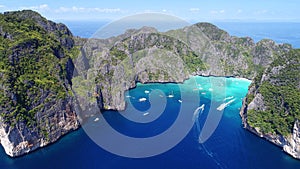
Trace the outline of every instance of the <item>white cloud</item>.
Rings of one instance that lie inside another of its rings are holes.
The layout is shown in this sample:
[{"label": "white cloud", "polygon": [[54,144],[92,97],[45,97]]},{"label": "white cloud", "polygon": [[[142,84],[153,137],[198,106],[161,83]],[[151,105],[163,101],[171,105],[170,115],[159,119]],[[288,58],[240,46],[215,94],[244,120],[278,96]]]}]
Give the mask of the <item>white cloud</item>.
[{"label": "white cloud", "polygon": [[218,14],[218,11],[213,10],[209,12],[212,14]]},{"label": "white cloud", "polygon": [[0,5],[0,8],[5,8],[5,6],[4,5]]},{"label": "white cloud", "polygon": [[239,14],[243,12],[243,10],[239,9],[237,11],[238,15]]},{"label": "white cloud", "polygon": [[163,9],[162,12],[167,12],[167,10],[165,9]]},{"label": "white cloud", "polygon": [[44,11],[49,10],[49,6],[46,4],[40,4],[42,5],[35,6],[31,6],[27,7],[25,6],[18,8],[22,10],[27,9],[35,10],[40,11]]},{"label": "white cloud", "polygon": [[147,13],[152,13],[156,11],[149,9],[147,9],[142,12]]},{"label": "white cloud", "polygon": [[223,10],[217,10],[219,11],[215,10],[210,11],[211,14],[216,14],[214,15],[219,14],[224,14],[226,11],[222,9]]},{"label": "white cloud", "polygon": [[63,7],[61,7],[58,9],[54,11],[58,13],[61,12],[68,12],[72,10],[69,8]]},{"label": "white cloud", "polygon": [[259,15],[268,13],[268,10],[258,10],[260,11],[255,11],[254,13],[255,15]]},{"label": "white cloud", "polygon": [[73,12],[82,13],[89,13],[93,12],[102,13],[112,13],[121,12],[121,9],[119,8],[90,8],[78,7],[74,6],[69,8],[67,7],[61,7],[58,9],[54,11],[57,13]]},{"label": "white cloud", "polygon": [[190,8],[189,11],[192,12],[199,12],[201,10],[198,8]]}]

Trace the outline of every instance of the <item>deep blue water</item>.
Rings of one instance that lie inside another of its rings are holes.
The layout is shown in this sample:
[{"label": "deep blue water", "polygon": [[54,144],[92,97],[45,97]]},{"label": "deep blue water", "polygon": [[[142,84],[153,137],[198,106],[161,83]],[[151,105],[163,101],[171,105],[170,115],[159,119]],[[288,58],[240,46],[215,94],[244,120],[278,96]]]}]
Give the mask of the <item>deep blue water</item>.
[{"label": "deep blue water", "polygon": [[261,23],[233,22],[215,22],[217,23],[213,23],[222,29],[229,32],[232,35],[240,37],[248,36],[254,39],[255,43],[262,39],[271,39],[278,43],[287,43],[291,44],[295,48],[300,48],[300,23],[278,22]]},{"label": "deep blue water", "polygon": [[[82,128],[67,135],[54,144],[38,150],[25,156],[13,159],[6,156],[2,148],[0,150],[0,168],[6,169],[37,168],[49,169],[70,168],[74,169],[81,168],[100,168],[149,169],[157,168],[162,169],[212,169],[216,168],[243,169],[283,168],[287,169],[300,168],[300,161],[294,159],[287,155],[279,148],[243,129],[239,115],[239,108],[241,107],[242,99],[245,95],[250,82],[231,78],[195,77],[196,85],[192,84],[191,80],[187,81],[182,85],[172,84],[149,84],[143,85],[139,84],[137,88],[133,89],[126,93],[126,100],[131,102],[136,109],[144,111],[150,108],[149,95],[146,91],[151,92],[156,89],[160,90],[162,94],[157,94],[153,97],[165,97],[167,106],[161,116],[152,122],[144,124],[136,123],[130,121],[124,118],[121,114],[131,113],[131,109],[120,113],[111,111],[104,112],[103,115],[108,123],[117,131],[129,136],[138,138],[149,137],[159,134],[170,127],[178,115],[180,107],[184,104],[196,103],[191,99],[184,99],[183,95],[194,95],[200,96],[200,101],[195,104],[199,105],[206,104],[203,112],[196,120],[194,125],[188,134],[180,143],[170,150],[162,154],[147,158],[130,158],[118,156],[108,152],[101,148],[88,137]],[[210,138],[204,143],[198,143],[198,136],[210,110],[214,113],[222,113],[215,108],[210,106],[214,104],[220,105],[230,100],[234,100],[229,106],[225,108],[220,122],[217,128]],[[217,85],[210,85],[212,80],[217,80],[225,81],[226,91],[221,93],[221,87]],[[94,119],[101,116],[101,114],[91,118],[89,123],[85,124],[89,127],[94,128],[101,122],[95,122]],[[119,140],[112,141],[119,141],[120,148],[126,149],[126,145]],[[147,101],[140,101],[139,98],[145,98]],[[174,95],[174,97],[167,98],[168,95]],[[182,99],[182,103],[178,101]]]}]

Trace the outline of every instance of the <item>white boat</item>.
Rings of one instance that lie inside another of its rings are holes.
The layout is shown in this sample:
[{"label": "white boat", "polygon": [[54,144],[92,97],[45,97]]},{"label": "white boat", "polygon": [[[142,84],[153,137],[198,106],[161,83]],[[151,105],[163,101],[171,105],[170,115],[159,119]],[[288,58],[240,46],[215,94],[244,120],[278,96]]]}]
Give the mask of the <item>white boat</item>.
[{"label": "white boat", "polygon": [[[205,104],[203,104],[197,108],[194,112],[193,115],[193,119],[191,120],[196,121],[194,120],[198,119],[199,115],[199,112],[201,114],[203,111],[205,107]],[[200,112],[199,110],[201,110],[201,113]]]},{"label": "white boat", "polygon": [[167,97],[172,98],[174,97],[173,90],[172,93],[167,96]]},{"label": "white boat", "polygon": [[130,95],[126,95],[126,98],[130,98],[131,96]]},{"label": "white boat", "polygon": [[222,101],[224,101],[229,100],[234,98],[234,96],[231,96],[226,98]]},{"label": "white boat", "polygon": [[147,90],[143,91],[147,94],[149,94],[151,92]]},{"label": "white boat", "polygon": [[182,103],[182,100],[178,100],[178,102]]},{"label": "white boat", "polygon": [[94,119],[94,122],[100,121],[99,120],[98,116],[97,118]]},{"label": "white boat", "polygon": [[144,116],[149,115],[149,112],[147,112],[143,114]]},{"label": "white boat", "polygon": [[146,98],[141,98],[140,97],[139,102],[143,102],[147,100]]},{"label": "white boat", "polygon": [[175,96],[171,94],[167,96],[170,98],[173,98]]},{"label": "white boat", "polygon": [[234,99],[231,100],[226,103],[222,103],[217,109],[218,111],[222,111],[223,110],[230,104],[236,100]]}]

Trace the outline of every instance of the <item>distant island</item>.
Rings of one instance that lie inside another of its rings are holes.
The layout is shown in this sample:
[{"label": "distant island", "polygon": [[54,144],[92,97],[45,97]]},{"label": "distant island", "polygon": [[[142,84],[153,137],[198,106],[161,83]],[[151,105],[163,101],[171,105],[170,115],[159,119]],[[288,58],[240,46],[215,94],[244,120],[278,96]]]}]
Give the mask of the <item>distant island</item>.
[{"label": "distant island", "polygon": [[[87,110],[91,107],[96,107],[100,110],[124,110],[126,106],[124,99],[124,92],[135,87],[137,82],[145,83],[154,82],[182,82],[192,75],[241,77],[253,80],[247,96],[244,100],[240,114],[245,128],[281,147],[285,152],[300,160],[300,54],[300,49],[294,49],[288,44],[277,44],[271,40],[265,39],[256,43],[249,37],[235,37],[209,23],[198,23],[181,29],[159,32],[154,28],[147,27],[127,30],[124,34],[106,39],[87,39],[74,36],[64,24],[58,24],[46,19],[36,12],[25,10],[0,14],[0,52],[1,56],[0,65],[1,86],[0,95],[1,112],[0,121],[0,136],[1,144],[9,156],[14,157],[19,156],[54,142],[66,133],[77,129],[80,125],[79,121],[90,115]],[[95,83],[91,84],[90,77],[94,77]]]}]

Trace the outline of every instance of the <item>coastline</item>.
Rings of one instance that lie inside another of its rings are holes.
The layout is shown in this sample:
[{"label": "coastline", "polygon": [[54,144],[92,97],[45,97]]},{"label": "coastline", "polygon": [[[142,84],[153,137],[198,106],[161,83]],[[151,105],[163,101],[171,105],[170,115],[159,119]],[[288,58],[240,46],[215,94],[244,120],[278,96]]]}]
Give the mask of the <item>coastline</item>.
[{"label": "coastline", "polygon": [[[300,157],[299,153],[294,151],[294,146],[292,142],[294,141],[290,139],[295,133],[291,133],[292,134],[286,137],[281,135],[265,134],[261,133],[258,128],[255,128],[249,125],[247,121],[247,111],[248,109],[247,98],[246,96],[243,100],[242,106],[240,110],[240,115],[242,122],[243,128],[250,132],[258,137],[262,138],[266,140],[276,146],[281,148],[283,152],[284,152],[295,159],[299,160],[300,162]],[[294,127],[294,131],[298,136],[299,130],[295,131],[295,127],[297,124],[299,125],[296,120]]]}]

